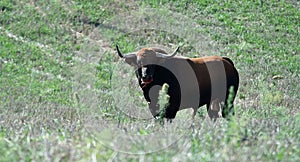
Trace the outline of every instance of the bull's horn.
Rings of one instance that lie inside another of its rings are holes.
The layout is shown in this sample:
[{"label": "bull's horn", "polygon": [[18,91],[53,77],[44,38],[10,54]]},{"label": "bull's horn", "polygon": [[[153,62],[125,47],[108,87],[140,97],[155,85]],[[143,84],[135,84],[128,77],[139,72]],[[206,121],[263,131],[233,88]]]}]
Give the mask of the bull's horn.
[{"label": "bull's horn", "polygon": [[116,49],[119,56],[122,58],[124,57],[120,51],[118,45],[116,45]]},{"label": "bull's horn", "polygon": [[116,45],[116,49],[118,54],[121,58],[131,58],[136,56],[136,54],[135,53],[131,53],[124,55],[120,52],[118,45]]},{"label": "bull's horn", "polygon": [[156,53],[157,58],[158,57],[167,58],[171,58],[175,56],[179,50],[179,47],[177,47],[177,48],[173,53],[168,55],[157,52]]}]

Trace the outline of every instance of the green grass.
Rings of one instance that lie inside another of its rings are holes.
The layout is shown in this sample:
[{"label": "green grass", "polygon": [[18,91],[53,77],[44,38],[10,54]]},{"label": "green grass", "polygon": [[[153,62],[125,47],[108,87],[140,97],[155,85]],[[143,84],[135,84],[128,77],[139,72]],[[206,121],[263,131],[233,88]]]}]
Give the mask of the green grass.
[{"label": "green grass", "polygon": [[[120,161],[126,159],[130,161],[286,161],[300,161],[300,128],[299,95],[300,65],[299,2],[294,0],[277,1],[273,0],[263,1],[212,1],[208,0],[158,1],[117,1],[100,0],[94,1],[44,1],[36,2],[29,0],[15,1],[1,0],[0,5],[0,153],[0,161],[74,161],[111,160]],[[219,55],[231,57],[240,74],[240,86],[235,103],[236,116],[230,121],[219,119],[215,123],[206,118],[207,113],[204,107],[200,108],[192,127],[187,126],[192,113],[184,111],[179,113],[177,118],[173,123],[162,126],[147,119],[149,112],[141,92],[137,85],[133,70],[124,63],[120,61],[114,49],[117,43],[124,53],[137,50],[141,47],[156,44],[167,47],[170,52],[180,45],[180,55],[192,57],[207,55]],[[145,120],[133,118],[136,114],[146,118]],[[127,102],[135,103],[139,107],[134,107]],[[124,21],[132,24],[122,25]],[[141,28],[133,28],[136,24]]]}]

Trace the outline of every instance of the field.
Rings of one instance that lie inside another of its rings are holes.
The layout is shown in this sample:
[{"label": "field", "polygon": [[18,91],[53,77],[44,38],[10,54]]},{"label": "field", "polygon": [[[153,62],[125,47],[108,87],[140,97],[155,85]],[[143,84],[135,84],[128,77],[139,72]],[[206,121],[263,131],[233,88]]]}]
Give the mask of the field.
[{"label": "field", "polygon": [[[149,1],[129,0],[97,0],[93,1],[79,0],[36,1],[32,0],[0,0],[0,161],[125,161],[189,161],[300,161],[300,94],[300,2],[296,0],[238,1],[185,0],[179,1],[153,0]],[[240,74],[240,87],[235,102],[236,115],[230,120],[219,119],[214,122],[208,119],[205,106],[200,108],[194,121],[191,121],[191,110],[180,111],[173,123],[160,124],[152,119],[134,74],[134,70],[119,58],[115,50],[116,43],[124,53],[135,51],[146,46],[160,46],[170,52],[180,45],[180,55],[191,57],[214,55],[226,56],[232,59]]]}]

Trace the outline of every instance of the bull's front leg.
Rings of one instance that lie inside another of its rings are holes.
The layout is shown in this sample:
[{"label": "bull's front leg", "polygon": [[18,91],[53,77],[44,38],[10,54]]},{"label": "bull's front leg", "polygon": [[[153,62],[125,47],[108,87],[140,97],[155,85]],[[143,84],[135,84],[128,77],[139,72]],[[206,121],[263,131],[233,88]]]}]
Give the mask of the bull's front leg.
[{"label": "bull's front leg", "polygon": [[145,98],[148,103],[148,106],[150,111],[153,116],[153,117],[157,117],[159,115],[160,107],[158,103],[159,90],[162,88],[159,86],[151,86],[153,87],[148,87],[144,89],[143,88],[144,96]]},{"label": "bull's front leg", "polygon": [[148,102],[148,106],[150,111],[154,118],[158,117],[160,114],[160,108],[158,104],[156,103],[158,102]]}]

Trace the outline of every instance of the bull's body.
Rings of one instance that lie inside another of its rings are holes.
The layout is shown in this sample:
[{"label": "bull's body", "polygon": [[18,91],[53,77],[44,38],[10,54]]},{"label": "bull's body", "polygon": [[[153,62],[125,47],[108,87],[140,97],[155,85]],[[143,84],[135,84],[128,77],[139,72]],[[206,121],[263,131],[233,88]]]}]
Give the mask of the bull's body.
[{"label": "bull's body", "polygon": [[[137,74],[139,84],[143,91],[144,96],[148,103],[150,111],[154,117],[159,114],[158,95],[162,85],[166,83],[169,85],[168,91],[169,99],[169,103],[165,111],[165,117],[169,119],[175,118],[177,111],[187,108],[194,108],[194,116],[200,106],[206,105],[210,118],[219,117],[221,112],[223,117],[227,117],[229,115],[234,113],[233,108],[233,100],[238,89],[239,81],[238,73],[231,60],[228,58],[217,56],[206,56],[208,57],[194,58],[171,57],[162,61],[149,61],[145,67],[150,65],[155,71],[151,77],[151,81],[147,82],[140,78],[143,76],[138,71]],[[145,57],[149,53],[146,51],[158,52],[161,54],[167,54],[162,49],[150,48],[148,49],[143,49],[136,53],[138,59],[141,57],[148,61],[150,57]],[[233,85],[233,98],[231,101],[227,102],[229,94],[229,88]],[[141,66],[137,68],[143,68]],[[219,111],[221,107],[222,111]],[[128,59],[126,62],[129,63]]]}]

